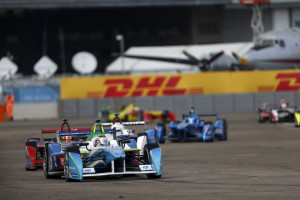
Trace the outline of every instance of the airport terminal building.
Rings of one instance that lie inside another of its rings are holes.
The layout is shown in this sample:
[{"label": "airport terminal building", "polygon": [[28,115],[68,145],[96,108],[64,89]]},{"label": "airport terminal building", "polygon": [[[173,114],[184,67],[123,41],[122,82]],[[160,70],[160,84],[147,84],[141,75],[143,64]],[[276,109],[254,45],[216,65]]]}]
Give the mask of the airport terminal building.
[{"label": "airport terminal building", "polygon": [[[169,45],[202,44],[252,41],[252,31],[250,25],[252,10],[251,6],[241,5],[238,0],[165,0],[161,1],[153,0],[95,0],[91,1],[79,0],[34,0],[0,0],[0,23],[1,27],[0,38],[0,57],[9,56],[18,66],[18,73],[25,75],[34,74],[33,69],[34,64],[44,55],[48,55],[58,66],[57,74],[66,74],[75,73],[70,62],[75,53],[82,51],[88,51],[95,55],[98,61],[97,73],[103,73],[107,65],[111,63],[120,51],[120,45],[115,36],[122,33],[125,43],[125,50],[133,46],[150,46]],[[293,27],[300,27],[300,0],[272,0],[270,5],[264,5],[263,20],[265,30]]]}]

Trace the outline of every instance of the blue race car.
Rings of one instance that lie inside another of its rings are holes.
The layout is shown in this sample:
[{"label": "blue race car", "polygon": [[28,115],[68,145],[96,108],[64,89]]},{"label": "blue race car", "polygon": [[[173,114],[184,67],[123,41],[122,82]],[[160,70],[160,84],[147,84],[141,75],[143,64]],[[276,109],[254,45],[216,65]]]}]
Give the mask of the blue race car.
[{"label": "blue race car", "polygon": [[[204,142],[213,141],[216,139],[223,140],[227,140],[228,134],[228,130],[227,121],[224,119],[218,119],[218,114],[205,114],[197,115],[195,109],[192,107],[188,115],[183,115],[183,118],[181,122],[177,121],[172,121],[169,126],[170,130],[171,130],[171,134],[167,136],[164,136],[164,132],[167,130],[163,126],[159,125],[155,128],[158,130],[158,137],[160,142],[163,143],[167,140],[174,141],[206,141]],[[202,117],[216,117],[216,120],[214,124],[210,121],[205,121],[199,118]]]},{"label": "blue race car", "polygon": [[[78,130],[61,130],[57,131],[57,143],[48,143],[45,145],[44,164],[44,173],[47,178],[64,176],[67,181],[72,180],[81,180],[85,177],[114,176],[121,176],[127,174],[146,174],[148,178],[161,178],[163,167],[162,163],[161,150],[157,142],[157,134],[155,129],[145,131],[145,133],[138,134],[136,138],[129,135],[118,135],[118,131],[115,129],[103,129],[103,127],[99,120],[97,120],[92,130],[76,131]],[[130,126],[134,123],[130,122]]]}]

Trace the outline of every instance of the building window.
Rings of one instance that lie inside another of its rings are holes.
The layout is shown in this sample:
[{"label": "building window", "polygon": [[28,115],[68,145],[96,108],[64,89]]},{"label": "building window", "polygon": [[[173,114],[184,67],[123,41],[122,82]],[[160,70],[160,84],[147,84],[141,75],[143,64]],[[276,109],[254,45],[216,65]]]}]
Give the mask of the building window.
[{"label": "building window", "polygon": [[198,34],[217,34],[218,32],[218,28],[216,23],[201,23],[199,24],[198,25]]},{"label": "building window", "polygon": [[300,21],[298,20],[296,20],[295,23],[295,27],[298,27],[299,29],[300,25]]},{"label": "building window", "polygon": [[18,35],[8,35],[6,39],[7,44],[10,45],[18,44],[19,40],[19,39]]}]

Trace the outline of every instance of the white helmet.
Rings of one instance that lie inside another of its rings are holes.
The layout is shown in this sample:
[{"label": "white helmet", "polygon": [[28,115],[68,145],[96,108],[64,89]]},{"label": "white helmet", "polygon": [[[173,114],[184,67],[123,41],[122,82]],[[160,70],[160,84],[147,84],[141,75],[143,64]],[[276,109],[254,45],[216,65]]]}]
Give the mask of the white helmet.
[{"label": "white helmet", "polygon": [[95,147],[108,146],[109,144],[108,140],[105,136],[102,136],[94,138],[94,145]]}]

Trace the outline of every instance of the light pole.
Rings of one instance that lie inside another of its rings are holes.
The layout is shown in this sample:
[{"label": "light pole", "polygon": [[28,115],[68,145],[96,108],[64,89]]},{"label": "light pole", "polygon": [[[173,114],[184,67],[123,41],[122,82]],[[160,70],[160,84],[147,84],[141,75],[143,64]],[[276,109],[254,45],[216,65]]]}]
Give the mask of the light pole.
[{"label": "light pole", "polygon": [[116,40],[120,42],[120,46],[121,60],[121,67],[122,75],[124,75],[125,66],[124,59],[124,40],[123,35],[119,34],[117,35],[116,36]]}]

